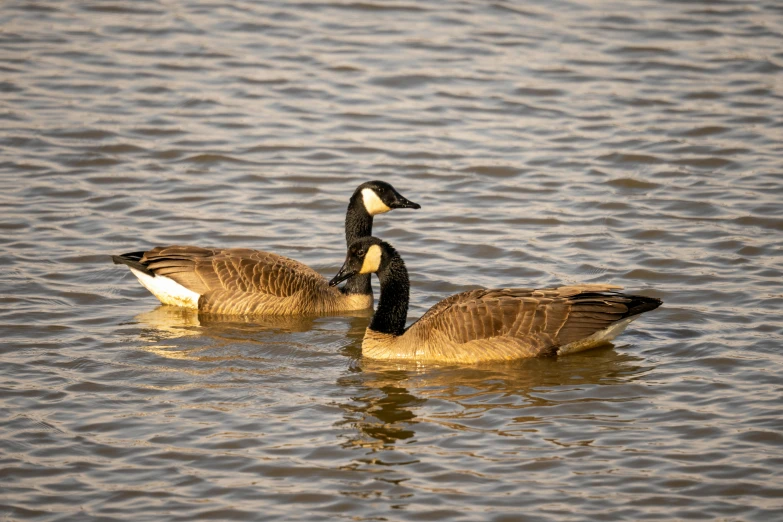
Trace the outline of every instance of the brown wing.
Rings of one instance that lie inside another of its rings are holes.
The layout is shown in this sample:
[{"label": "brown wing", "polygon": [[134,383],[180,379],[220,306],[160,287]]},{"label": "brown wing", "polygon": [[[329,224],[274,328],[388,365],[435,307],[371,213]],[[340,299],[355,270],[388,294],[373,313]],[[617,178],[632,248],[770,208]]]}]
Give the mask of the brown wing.
[{"label": "brown wing", "polygon": [[277,297],[289,297],[300,292],[328,288],[328,284],[324,277],[300,262],[272,253],[248,249],[221,249],[190,246],[171,246],[169,247],[157,247],[145,253],[141,260],[153,274],[169,277],[185,287],[202,295],[213,292],[266,294]]},{"label": "brown wing", "polygon": [[[508,289],[474,290],[455,295],[435,305],[418,321],[410,327],[406,335],[414,339],[431,339],[430,348],[438,351],[440,358],[459,360],[493,358],[509,358],[536,355],[552,352],[558,347],[586,337],[609,326],[629,313],[630,298],[610,291],[620,287],[604,285],[584,285],[547,289]],[[463,348],[475,353],[462,353]],[[485,356],[476,352],[486,351]],[[483,342],[491,339],[491,343]]]}]

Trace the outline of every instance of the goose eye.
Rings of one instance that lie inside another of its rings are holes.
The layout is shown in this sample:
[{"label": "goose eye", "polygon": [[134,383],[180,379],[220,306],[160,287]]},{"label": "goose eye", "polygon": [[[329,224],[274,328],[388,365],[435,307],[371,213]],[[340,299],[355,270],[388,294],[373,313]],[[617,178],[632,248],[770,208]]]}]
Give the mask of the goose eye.
[{"label": "goose eye", "polygon": [[364,257],[365,253],[365,252],[363,249],[359,249],[356,253],[357,256],[360,257]]}]

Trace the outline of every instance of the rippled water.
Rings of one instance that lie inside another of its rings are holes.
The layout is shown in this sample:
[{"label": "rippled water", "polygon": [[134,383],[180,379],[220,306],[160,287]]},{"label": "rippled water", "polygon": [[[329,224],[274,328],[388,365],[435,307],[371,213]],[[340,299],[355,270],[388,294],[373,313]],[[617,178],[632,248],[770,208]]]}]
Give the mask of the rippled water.
[{"label": "rippled water", "polygon": [[[783,171],[783,9],[779,2],[314,2],[10,1],[0,6],[0,205],[0,334],[3,340],[0,391],[0,517],[10,520],[634,520],[665,519],[775,520],[783,517],[783,420],[781,410]],[[107,255],[171,243],[260,248],[295,257],[331,277],[344,259],[342,223],[347,200],[357,184],[384,178],[424,208],[377,217],[375,233],[399,247],[412,274],[412,319],[446,295],[478,286],[534,286],[606,281],[665,300],[610,347],[568,357],[480,367],[388,366],[361,359],[360,343],[369,314],[224,323],[158,304],[125,268],[112,265]]]}]

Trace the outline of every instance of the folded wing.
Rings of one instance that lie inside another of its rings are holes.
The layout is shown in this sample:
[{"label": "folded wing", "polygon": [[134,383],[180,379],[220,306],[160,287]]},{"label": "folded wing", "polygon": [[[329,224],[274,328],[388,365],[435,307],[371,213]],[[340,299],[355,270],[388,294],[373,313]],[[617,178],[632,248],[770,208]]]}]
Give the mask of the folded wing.
[{"label": "folded wing", "polygon": [[505,359],[554,354],[560,346],[584,339],[606,328],[628,316],[648,309],[641,310],[639,300],[652,299],[625,295],[613,292],[621,287],[606,285],[582,285],[547,289],[508,289],[474,290],[455,295],[435,305],[418,321],[411,326],[406,334],[415,339],[430,340],[421,349],[437,351],[437,358],[463,362],[472,360]]},{"label": "folded wing", "polygon": [[188,289],[201,295],[198,308],[204,312],[239,314],[252,313],[262,307],[273,305],[281,309],[276,312],[285,313],[286,307],[293,306],[293,301],[307,295],[329,295],[337,291],[329,287],[324,277],[300,262],[272,253],[248,249],[221,249],[190,246],[157,247],[144,253],[140,261],[153,275],[168,277]]}]

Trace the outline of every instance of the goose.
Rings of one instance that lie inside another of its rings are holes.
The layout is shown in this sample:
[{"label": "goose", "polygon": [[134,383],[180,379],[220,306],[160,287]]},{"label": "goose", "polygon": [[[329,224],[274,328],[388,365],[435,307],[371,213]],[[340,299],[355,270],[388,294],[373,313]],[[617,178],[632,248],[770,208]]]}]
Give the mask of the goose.
[{"label": "goose", "polygon": [[[127,265],[143,286],[164,304],[194,309],[204,313],[234,315],[304,315],[361,310],[372,307],[373,297],[369,273],[350,278],[343,288],[335,288],[319,273],[302,263],[274,253],[242,248],[209,248],[176,245],[156,247],[150,250],[112,256],[114,263]],[[373,216],[395,209],[420,209],[420,205],[405,198],[391,184],[381,181],[371,181],[359,185],[351,196],[345,219],[345,233],[347,245],[372,233]]]},{"label": "goose", "polygon": [[380,299],[362,342],[362,355],[371,359],[410,360],[428,362],[467,364],[572,353],[594,347],[612,340],[642,313],[657,308],[662,302],[655,298],[618,293],[619,286],[595,284],[539,289],[516,288],[471,290],[454,295],[437,303],[409,327],[405,327],[409,298],[409,278],[404,262],[398,253],[390,244],[375,237],[365,237],[351,243],[343,266],[330,282],[332,286],[358,274],[376,273],[380,282]]}]

